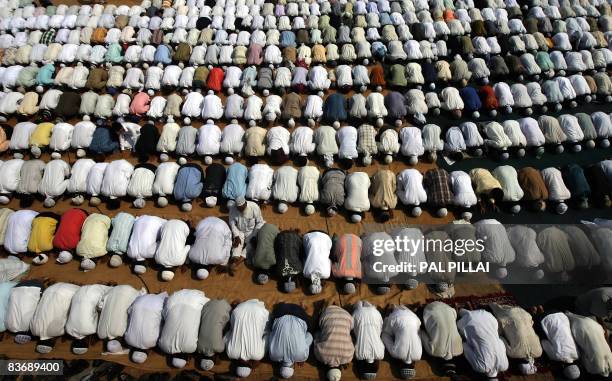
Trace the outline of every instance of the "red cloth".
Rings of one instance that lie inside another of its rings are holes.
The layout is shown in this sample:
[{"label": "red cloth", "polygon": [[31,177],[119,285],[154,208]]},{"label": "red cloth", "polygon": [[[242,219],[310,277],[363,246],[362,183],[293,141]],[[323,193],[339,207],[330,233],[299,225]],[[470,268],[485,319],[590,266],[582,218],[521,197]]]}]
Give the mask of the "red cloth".
[{"label": "red cloth", "polygon": [[480,88],[480,95],[482,104],[485,109],[490,110],[497,109],[499,106],[498,101],[496,97],[494,89],[490,85],[485,85]]},{"label": "red cloth", "polygon": [[73,208],[64,213],[61,217],[60,222],[53,240],[53,245],[56,249],[70,251],[75,249],[80,239],[82,225],[87,217],[87,213],[81,209]]},{"label": "red cloth", "polygon": [[217,67],[214,67],[210,72],[208,77],[207,80],[207,84],[208,88],[216,92],[221,92],[222,90],[222,85],[224,78],[224,72],[221,68]]}]

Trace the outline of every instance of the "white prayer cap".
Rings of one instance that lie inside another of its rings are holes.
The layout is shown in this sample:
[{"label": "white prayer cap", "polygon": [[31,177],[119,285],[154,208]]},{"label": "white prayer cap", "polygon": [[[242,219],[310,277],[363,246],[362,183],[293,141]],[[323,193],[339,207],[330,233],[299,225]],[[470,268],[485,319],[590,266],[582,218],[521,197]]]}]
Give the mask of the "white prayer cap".
[{"label": "white prayer cap", "polygon": [[93,270],[96,266],[95,262],[92,260],[88,258],[86,258],[82,260],[80,265],[81,269],[85,270],[86,271]]},{"label": "white prayer cap", "polygon": [[440,208],[437,213],[438,217],[444,217],[448,214],[448,210],[445,208]]},{"label": "white prayer cap", "polygon": [[56,261],[61,264],[65,264],[71,261],[73,257],[73,256],[70,252],[66,251],[61,251],[58,256],[57,260]]},{"label": "white prayer cap", "polygon": [[121,344],[118,340],[112,340],[108,342],[106,347],[107,347],[108,352],[113,353],[118,353],[122,351],[123,349],[122,345]]},{"label": "white prayer cap", "polygon": [[140,209],[144,208],[146,204],[146,201],[142,198],[138,198],[133,201],[133,203],[134,207]]},{"label": "white prayer cap", "polygon": [[357,214],[353,214],[352,216],[351,214],[351,222],[356,223],[362,222],[361,221],[362,219],[361,215]]},{"label": "white prayer cap", "polygon": [[351,282],[347,282],[343,287],[343,291],[347,294],[352,294],[356,292],[356,288],[354,283]]},{"label": "white prayer cap", "polygon": [[175,273],[173,271],[167,270],[163,270],[161,273],[161,279],[165,281],[171,281],[174,277]]},{"label": "white prayer cap", "polygon": [[167,153],[163,153],[161,154],[160,155],[160,161],[165,162],[169,160],[169,157]]},{"label": "white prayer cap", "polygon": [[9,197],[5,196],[6,195],[1,195],[0,198],[0,204],[1,204],[5,205],[9,203],[10,201]]},{"label": "white prayer cap", "polygon": [[501,267],[496,270],[496,275],[499,279],[503,279],[507,277],[508,273],[508,271],[506,267]]},{"label": "white prayer cap", "polygon": [[244,196],[240,196],[235,199],[235,204],[238,208],[246,203],[246,200]]},{"label": "white prayer cap", "polygon": [[120,255],[115,254],[114,256],[113,254],[109,262],[109,265],[114,268],[118,267],[123,263],[122,259]]},{"label": "white prayer cap", "polygon": [[280,374],[282,378],[287,379],[292,377],[294,373],[294,369],[292,367],[288,366],[282,366],[280,369]]},{"label": "white prayer cap", "polygon": [[41,147],[36,146],[32,146],[31,148],[31,152],[32,154],[35,158],[39,158],[41,156],[42,152],[40,148]]},{"label": "white prayer cap", "polygon": [[134,363],[141,364],[145,362],[147,360],[148,356],[145,352],[141,351],[133,351],[131,355],[131,359]]},{"label": "white prayer cap", "polygon": [[213,196],[210,196],[205,198],[205,203],[207,207],[213,207],[216,205],[217,201],[217,197]]},{"label": "white prayer cap", "polygon": [[288,211],[288,207],[286,203],[282,202],[278,204],[278,212],[283,214],[287,212]]},{"label": "white prayer cap", "polygon": [[563,203],[559,203],[556,208],[556,212],[559,214],[563,214],[567,212],[568,208],[567,204]]},{"label": "white prayer cap", "polygon": [[90,205],[96,207],[94,206],[99,206],[101,203],[101,199],[99,197],[93,196],[90,200]]},{"label": "white prayer cap", "polygon": [[84,149],[78,148],[80,149],[77,149],[76,153],[77,157],[81,158],[85,156],[86,155],[86,151]]},{"label": "white prayer cap", "polygon": [[41,265],[47,263],[48,261],[48,257],[46,254],[42,253],[41,253],[33,259],[33,263],[37,265]]},{"label": "white prayer cap", "polygon": [[206,279],[209,275],[209,271],[207,269],[203,268],[196,270],[196,275],[198,279],[202,280]]},{"label": "white prayer cap", "polygon": [[181,206],[181,210],[184,212],[188,212],[192,210],[192,204],[190,203],[183,203]]},{"label": "white prayer cap", "polygon": [[200,366],[202,369],[207,371],[212,369],[214,366],[214,361],[210,359],[202,359],[200,362]]},{"label": "white prayer cap", "polygon": [[340,381],[341,377],[341,371],[337,368],[332,368],[334,369],[330,369],[327,373],[327,380],[330,381]]},{"label": "white prayer cap", "polygon": [[158,206],[162,207],[166,207],[168,205],[168,201],[167,198],[162,196],[163,197],[159,197],[157,201]]},{"label": "white prayer cap", "polygon": [[173,367],[178,368],[182,368],[186,366],[187,361],[184,359],[176,357],[173,357],[171,363]]},{"label": "white prayer cap", "polygon": [[315,213],[315,209],[314,205],[310,204],[307,204],[305,208],[305,212],[307,215],[311,215]]},{"label": "white prayer cap", "polygon": [[54,151],[53,153],[52,151],[51,158],[54,159],[60,159],[61,157],[61,153],[60,153],[56,151]]},{"label": "white prayer cap", "polygon": [[205,156],[204,161],[205,164],[208,165],[212,164],[213,160],[211,156]]},{"label": "white prayer cap", "polygon": [[43,203],[44,207],[49,208],[53,208],[51,207],[55,206],[55,200],[53,198],[49,197],[47,197],[44,201]]},{"label": "white prayer cap", "polygon": [[145,273],[147,269],[146,266],[145,266],[141,264],[138,264],[134,266],[134,273],[139,274],[143,274]]},{"label": "white prayer cap", "polygon": [[413,208],[411,213],[413,217],[417,217],[421,215],[422,214],[422,210],[419,206]]},{"label": "white prayer cap", "polygon": [[251,374],[251,368],[249,367],[244,366],[240,366],[236,368],[236,375],[241,378],[245,378],[250,376],[249,375]]},{"label": "white prayer cap", "polygon": [[225,164],[230,165],[234,163],[234,158],[231,156],[226,156],[224,160]]}]

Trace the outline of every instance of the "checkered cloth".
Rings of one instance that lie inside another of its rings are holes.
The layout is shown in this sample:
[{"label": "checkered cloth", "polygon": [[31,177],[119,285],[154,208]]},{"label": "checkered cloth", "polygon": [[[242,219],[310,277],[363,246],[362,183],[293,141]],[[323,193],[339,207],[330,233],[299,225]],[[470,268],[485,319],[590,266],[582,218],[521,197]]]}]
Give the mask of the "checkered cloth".
[{"label": "checkered cloth", "polygon": [[365,124],[358,128],[358,151],[363,154],[367,154],[372,155],[377,153],[376,135],[376,131],[373,125]]},{"label": "checkered cloth", "polygon": [[434,206],[447,206],[452,204],[453,196],[449,184],[449,176],[447,171],[443,169],[432,169],[425,173],[423,182],[427,193],[429,203]]}]

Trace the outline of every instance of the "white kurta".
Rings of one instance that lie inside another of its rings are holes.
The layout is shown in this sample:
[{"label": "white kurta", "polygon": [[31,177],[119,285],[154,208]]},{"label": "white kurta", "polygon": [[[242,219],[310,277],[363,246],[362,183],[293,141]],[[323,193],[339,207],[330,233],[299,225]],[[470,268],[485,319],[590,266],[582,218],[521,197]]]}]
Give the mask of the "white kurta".
[{"label": "white kurta", "polygon": [[354,323],[353,330],[355,337],[355,359],[369,361],[380,360],[384,358],[385,346],[381,337],[383,333],[383,320],[382,316],[375,306],[366,301],[358,301],[352,314]]},{"label": "white kurta", "polygon": [[267,201],[271,195],[274,171],[268,164],[255,164],[250,169],[248,175],[248,180],[246,192],[246,198],[258,201]]},{"label": "white kurta", "polygon": [[180,266],[184,264],[191,246],[185,244],[190,232],[189,227],[186,222],[176,219],[171,219],[166,222],[161,229],[159,243],[155,255],[156,262],[162,266],[167,267],[171,267]]},{"label": "white kurta", "polygon": [[87,180],[90,171],[96,163],[92,159],[83,158],[79,159],[72,165],[70,178],[68,182],[67,191],[70,193],[85,193],[87,189]]},{"label": "white kurta", "polygon": [[[382,335],[382,340],[392,357],[408,364],[421,359],[422,353],[422,349],[421,340],[419,334],[421,323],[417,315],[406,306],[400,305],[395,307],[391,313],[384,319],[384,325]],[[354,314],[353,314],[356,324],[358,324]]]},{"label": "white kurta", "polygon": [[99,317],[98,303],[111,288],[109,286],[97,284],[86,285],[79,288],[72,298],[70,309],[66,323],[65,330],[67,334],[77,339],[82,339],[87,336],[92,335],[96,333]]},{"label": "white kurta", "polygon": [[492,314],[484,310],[478,310],[470,311],[461,309],[460,314],[461,317],[457,323],[458,329],[464,339],[463,345],[465,357],[475,371],[479,373],[483,373],[489,377],[496,377],[499,372],[507,371],[509,365],[504,342],[499,338],[498,323]]},{"label": "white kurta", "polygon": [[128,326],[124,336],[127,344],[135,348],[145,350],[155,347],[161,330],[162,320],[162,314],[167,295],[166,291],[158,294],[146,294],[137,297],[128,309],[129,319]]},{"label": "white kurta", "polygon": [[267,333],[267,326],[269,317],[269,313],[263,302],[256,299],[252,299],[241,303],[232,311],[230,322],[230,329],[224,337],[227,355],[230,359],[243,360],[247,361],[252,360],[259,361],[264,357],[266,349]]},{"label": "white kurta", "polygon": [[195,241],[189,251],[189,258],[191,262],[202,265],[223,265],[227,264],[230,257],[232,246],[232,233],[227,223],[219,218],[212,216],[204,219],[199,222],[195,230]]},{"label": "white kurta", "polygon": [[106,339],[111,340],[123,336],[127,328],[128,322],[128,309],[137,296],[144,294],[144,290],[138,290],[129,285],[120,285],[112,288],[101,298],[97,306],[100,313],[97,330],[98,339]]},{"label": "white kurta", "polygon": [[331,268],[330,254],[332,246],[332,241],[328,234],[317,231],[304,234],[303,240],[305,256],[306,259],[304,263],[303,273],[306,278],[310,278],[311,276],[317,274],[321,279],[326,279],[330,278]]},{"label": "white kurta", "polygon": [[30,324],[30,332],[41,340],[45,340],[64,335],[65,331],[65,325],[67,321],[71,302],[74,295],[80,287],[76,285],[68,283],[55,283],[47,288],[43,293]]},{"label": "white kurta", "polygon": [[274,171],[274,179],[272,189],[272,195],[276,200],[291,203],[295,202],[298,199],[299,189],[297,182],[298,174],[298,170],[290,166],[283,166]]},{"label": "white kurta", "polygon": [[167,354],[188,353],[192,353],[196,351],[199,328],[202,308],[209,300],[201,290],[184,289],[175,292],[168,298],[163,311],[163,317],[164,323],[158,343],[160,349]]},{"label": "white kurta", "polygon": [[166,221],[165,219],[155,216],[147,215],[143,215],[136,218],[132,229],[127,252],[127,256],[137,261],[142,261],[149,258],[154,258],[157,248],[158,241],[160,236],[160,232]]},{"label": "white kurta", "polygon": [[5,250],[12,254],[18,254],[27,252],[27,248],[32,226],[32,222],[38,214],[38,212],[30,210],[18,210],[10,216],[8,222],[5,233],[4,244]]},{"label": "white kurta", "polygon": [[541,341],[542,347],[544,351],[551,360],[570,364],[578,359],[578,351],[576,343],[573,338],[569,319],[566,314],[560,312],[547,315],[541,321],[541,327],[547,337]]},{"label": "white kurta", "polygon": [[347,175],[345,181],[345,188],[346,196],[344,204],[346,209],[352,212],[364,212],[370,210],[370,203],[368,195],[370,184],[370,179],[367,173],[363,172],[354,172]]},{"label": "white kurta", "polygon": [[8,331],[15,333],[26,332],[30,329],[30,323],[35,312],[39,301],[41,297],[41,288],[34,286],[19,286],[12,289],[10,294],[5,317],[5,325]]},{"label": "white kurta", "polygon": [[397,193],[398,197],[404,205],[413,205],[417,206],[427,202],[427,194],[423,185],[423,176],[417,169],[406,169],[398,174],[397,181]]},{"label": "white kurta", "polygon": [[297,181],[300,188],[300,192],[299,201],[306,203],[313,203],[319,200],[319,192],[318,183],[320,174],[318,169],[314,166],[306,166],[299,169]]}]

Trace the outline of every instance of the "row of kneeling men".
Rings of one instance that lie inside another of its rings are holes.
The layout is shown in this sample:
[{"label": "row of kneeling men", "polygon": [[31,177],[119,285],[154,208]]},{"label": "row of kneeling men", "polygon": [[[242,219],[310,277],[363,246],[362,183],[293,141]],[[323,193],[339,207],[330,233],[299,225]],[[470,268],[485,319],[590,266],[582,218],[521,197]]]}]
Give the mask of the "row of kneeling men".
[{"label": "row of kneeling men", "polygon": [[467,172],[458,170],[449,172],[441,168],[430,169],[423,173],[410,167],[396,174],[388,169],[379,169],[371,176],[365,172],[350,172],[337,168],[329,168],[321,172],[317,166],[309,165],[297,168],[287,165],[274,169],[269,164],[257,163],[248,168],[240,163],[234,163],[226,168],[222,164],[212,163],[204,169],[196,163],[163,162],[157,166],[151,163],[133,164],[124,159],[107,162],[96,162],[92,159],[80,158],[72,166],[62,159],[54,159],[46,163],[39,159],[28,160],[12,159],[0,162],[0,204],[8,204],[13,194],[20,199],[22,207],[29,207],[37,197],[43,196],[43,205],[48,208],[55,206],[57,199],[70,195],[73,205],[82,205],[88,195],[90,205],[97,206],[107,199],[109,209],[118,209],[121,198],[131,198],[135,208],[144,208],[148,198],[157,198],[157,206],[166,207],[171,199],[185,212],[192,211],[194,201],[202,200],[207,207],[213,207],[222,200],[233,201],[243,198],[264,203],[275,202],[279,213],[287,213],[289,204],[301,203],[307,215],[315,214],[317,203],[332,217],[342,208],[346,209],[352,222],[360,222],[367,211],[373,211],[376,218],[385,221],[390,219],[399,202],[415,217],[421,215],[423,206],[431,207],[438,217],[446,216],[450,207],[456,209],[469,221],[476,205],[497,209],[501,207],[517,214],[523,204],[536,211],[546,210],[547,204],[559,214],[566,213],[569,204],[581,209],[594,205],[598,207],[610,207],[610,194],[612,187],[612,160],[605,160],[584,168],[573,163],[561,168],[551,167],[540,170],[533,167],[525,167],[518,170],[508,165],[500,166],[491,171],[485,168],[475,168]]},{"label": "row of kneeling men", "polygon": [[171,293],[151,294],[128,285],[111,286],[98,284],[80,286],[68,283],[43,284],[40,280],[0,283],[2,328],[15,334],[15,341],[21,344],[37,338],[36,350],[41,353],[52,352],[57,338],[67,335],[72,339],[72,349],[75,354],[84,354],[95,339],[103,340],[106,351],[117,354],[129,348],[131,361],[143,364],[154,347],[169,356],[174,367],[184,368],[193,356],[201,369],[212,370],[218,355],[224,352],[236,365],[236,376],[247,377],[256,363],[266,357],[279,365],[281,378],[292,377],[294,364],[306,362],[313,346],[314,357],[327,368],[327,378],[331,381],[340,380],[342,368],[355,360],[360,376],[370,380],[377,376],[378,362],[385,357],[385,349],[397,365],[403,378],[416,377],[415,362],[421,359],[424,347],[426,354],[444,361],[447,376],[461,372],[454,364],[463,355],[474,371],[494,380],[514,362],[523,375],[537,373],[536,361],[545,353],[547,358],[558,365],[565,377],[577,380],[582,368],[591,376],[607,377],[612,369],[612,354],[603,328],[596,319],[569,312],[544,311],[535,307],[531,314],[521,307],[492,303],[477,309],[455,308],[438,301],[412,309],[404,305],[390,305],[383,315],[376,306],[364,300],[350,307],[352,313],[336,305],[330,305],[316,312],[319,318],[313,319],[300,305],[279,303],[270,312],[262,301],[255,299],[230,304],[226,300],[209,298],[200,290],[184,289]]},{"label": "row of kneeling men", "polygon": [[[109,266],[116,267],[129,260],[135,273],[142,274],[153,260],[162,270],[161,278],[166,281],[173,280],[175,268],[185,265],[188,258],[197,278],[206,279],[213,267],[228,267],[232,273],[245,258],[255,270],[257,283],[264,284],[272,275],[280,281],[285,292],[292,292],[296,287],[296,280],[301,277],[307,280],[311,294],[321,293],[325,279],[336,278],[346,293],[355,293],[357,280],[376,285],[377,293],[388,293],[393,282],[411,289],[416,288],[419,281],[433,285],[432,290],[441,296],[453,296],[456,276],[464,271],[454,264],[459,263],[488,265],[480,272],[494,274],[501,279],[509,276],[529,276],[532,280],[549,279],[567,281],[572,274],[598,269],[610,273],[610,249],[612,245],[612,230],[604,224],[570,225],[557,227],[544,225],[503,225],[495,220],[481,220],[472,225],[462,221],[440,228],[424,229],[412,227],[398,227],[389,232],[371,232],[360,236],[348,233],[331,236],[323,231],[315,230],[302,234],[295,230],[280,230],[276,225],[265,222],[257,205],[251,201],[240,200],[230,208],[229,223],[219,217],[207,217],[192,227],[185,220],[163,218],[151,215],[134,216],[123,211],[112,218],[98,213],[88,214],[80,209],[70,209],[61,216],[27,210],[0,209],[0,243],[9,254],[23,256],[29,253],[36,255],[33,261],[37,265],[48,262],[50,253],[58,252],[57,262],[63,264],[72,260],[74,255],[81,258],[81,268],[86,271],[93,270],[102,259],[111,256]],[[449,240],[474,243],[470,246],[456,248],[438,244]],[[435,269],[428,267],[432,263],[437,264]]]},{"label": "row of kneeling men", "polygon": [[[109,124],[107,118],[97,118],[94,124],[87,115],[74,125],[58,119],[55,123],[42,119],[40,123],[22,122],[12,125],[0,124],[0,152],[10,150],[15,158],[23,158],[26,150],[30,150],[33,157],[38,158],[44,151],[50,151],[53,158],[60,158],[62,154],[75,150],[78,157],[112,154],[119,151],[132,151],[143,162],[158,154],[161,161],[168,161],[171,155],[184,164],[188,158],[201,157],[209,164],[214,156],[223,157],[226,164],[230,164],[238,157],[247,157],[251,162],[266,157],[275,165],[282,165],[292,158],[300,165],[305,165],[309,157],[321,158],[327,167],[332,167],[336,161],[348,168],[357,162],[370,166],[375,158],[387,164],[398,158],[404,158],[412,165],[416,165],[421,157],[434,162],[439,152],[448,155],[456,161],[465,155],[482,156],[485,152],[503,161],[513,155],[521,157],[531,152],[540,157],[547,149],[561,154],[566,147],[575,152],[598,145],[603,148],[609,147],[612,134],[612,121],[609,114],[599,111],[593,113],[564,114],[557,117],[543,115],[536,119],[529,117],[511,120],[476,123],[469,121],[445,128],[435,124],[427,124],[421,127],[409,126],[398,128],[388,126],[377,129],[372,124],[362,124],[357,127],[346,125],[296,126],[290,123],[288,128],[279,125],[265,128],[251,121],[247,130],[234,118],[222,129],[211,119],[198,128],[193,126],[190,118],[185,118],[182,125],[176,122],[173,116],[168,116],[160,131],[153,120],[142,125],[121,119]],[[390,92],[387,97],[397,94],[401,98],[402,94]],[[396,124],[402,126],[403,115]],[[242,105],[235,106],[242,110]]]}]

